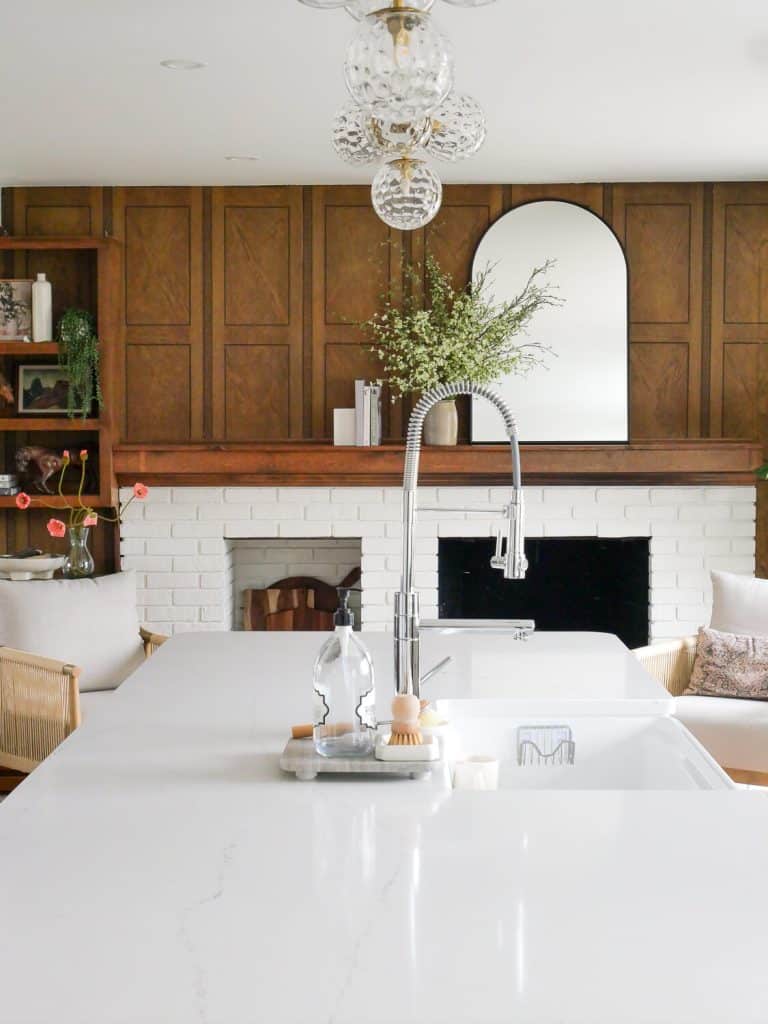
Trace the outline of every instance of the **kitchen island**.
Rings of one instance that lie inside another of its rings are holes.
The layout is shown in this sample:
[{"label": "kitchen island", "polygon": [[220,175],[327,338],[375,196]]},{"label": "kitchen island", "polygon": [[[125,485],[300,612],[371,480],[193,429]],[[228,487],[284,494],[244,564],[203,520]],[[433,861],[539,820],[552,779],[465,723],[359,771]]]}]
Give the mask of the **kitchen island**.
[{"label": "kitchen island", "polygon": [[[423,781],[329,778],[303,783],[280,773],[277,761],[291,724],[307,720],[311,703],[311,662],[323,638],[317,634],[190,634],[170,641],[0,806],[0,1023],[21,1024],[508,1024],[763,1024],[768,1016],[768,979],[763,967],[768,901],[761,875],[768,842],[768,803],[762,793],[735,791],[452,791],[443,772]],[[613,638],[574,634],[538,634],[527,646],[497,639],[429,636],[423,646],[423,668],[451,653],[455,662],[431,682],[424,696],[511,702],[533,715],[551,707],[566,717],[595,712],[664,715],[671,709],[664,692]],[[392,686],[390,636],[366,636],[376,664],[380,712],[386,713]]]}]

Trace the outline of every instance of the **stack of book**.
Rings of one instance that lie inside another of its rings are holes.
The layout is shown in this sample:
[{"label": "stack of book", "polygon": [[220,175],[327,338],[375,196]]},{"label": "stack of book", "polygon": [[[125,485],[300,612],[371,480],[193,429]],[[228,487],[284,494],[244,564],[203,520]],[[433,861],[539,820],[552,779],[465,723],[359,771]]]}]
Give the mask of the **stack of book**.
[{"label": "stack of book", "polygon": [[18,479],[16,474],[0,474],[0,496],[11,496],[15,495],[19,492]]},{"label": "stack of book", "polygon": [[355,406],[356,446],[379,446],[382,441],[382,381],[368,383],[364,380],[355,380]]}]

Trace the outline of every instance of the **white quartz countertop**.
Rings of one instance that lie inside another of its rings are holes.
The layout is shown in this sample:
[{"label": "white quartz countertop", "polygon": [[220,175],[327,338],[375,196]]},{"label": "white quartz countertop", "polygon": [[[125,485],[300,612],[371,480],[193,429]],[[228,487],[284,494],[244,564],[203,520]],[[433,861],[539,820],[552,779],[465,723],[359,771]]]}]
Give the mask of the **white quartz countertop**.
[{"label": "white quartz countertop", "polygon": [[[276,763],[290,724],[309,719],[312,656],[323,638],[315,634],[191,634],[171,640],[0,807],[0,1022],[6,1024],[509,1024],[764,1024],[768,1016],[768,976],[764,966],[768,895],[763,876],[768,839],[768,801],[755,792],[452,792],[440,781],[319,779],[307,784],[281,774]],[[660,698],[654,683],[635,672],[611,638],[542,634],[523,652],[508,653],[498,668],[504,693],[537,685],[558,697],[565,684],[559,667],[576,665],[570,695],[605,689],[605,697]],[[470,662],[489,674],[434,680],[435,697],[458,685],[494,697],[485,638],[473,637]],[[383,709],[391,683],[389,637],[369,636],[381,680]],[[424,663],[444,652],[443,638],[430,637]],[[604,654],[606,671],[596,677],[589,664]]]}]

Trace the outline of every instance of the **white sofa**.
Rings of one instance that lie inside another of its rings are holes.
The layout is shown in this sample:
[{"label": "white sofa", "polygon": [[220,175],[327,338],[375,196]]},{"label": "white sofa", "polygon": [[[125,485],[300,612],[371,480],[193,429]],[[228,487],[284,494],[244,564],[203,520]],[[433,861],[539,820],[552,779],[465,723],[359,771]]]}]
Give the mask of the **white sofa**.
[{"label": "white sofa", "polygon": [[[658,679],[676,697],[675,714],[735,780],[768,785],[768,701],[707,696],[682,695],[690,680],[695,654],[697,637],[693,636],[638,649],[635,653],[651,675]],[[768,580],[717,572],[712,572],[713,606],[710,628],[723,632],[759,637],[768,637]]]},{"label": "white sofa", "polygon": [[753,782],[768,785],[768,702],[753,700],[703,696],[684,696],[683,692],[688,684],[694,659],[697,638],[694,636],[639,649],[635,653],[648,672],[660,681],[675,697],[675,715],[707,749],[717,761],[736,781]]}]

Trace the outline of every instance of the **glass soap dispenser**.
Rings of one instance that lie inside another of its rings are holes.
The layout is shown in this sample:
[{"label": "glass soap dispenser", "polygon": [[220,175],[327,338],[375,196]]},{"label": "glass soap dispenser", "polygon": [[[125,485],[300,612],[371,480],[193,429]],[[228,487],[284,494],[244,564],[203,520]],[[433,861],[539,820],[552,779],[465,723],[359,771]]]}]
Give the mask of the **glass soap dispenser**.
[{"label": "glass soap dispenser", "polygon": [[321,648],[314,665],[313,675],[314,697],[314,724],[313,737],[316,751],[326,757],[363,757],[372,753],[375,745],[376,728],[374,668],[370,654],[360,638],[353,632],[354,616],[348,605],[350,592],[355,588],[338,588],[339,606],[334,616],[334,633]]}]

